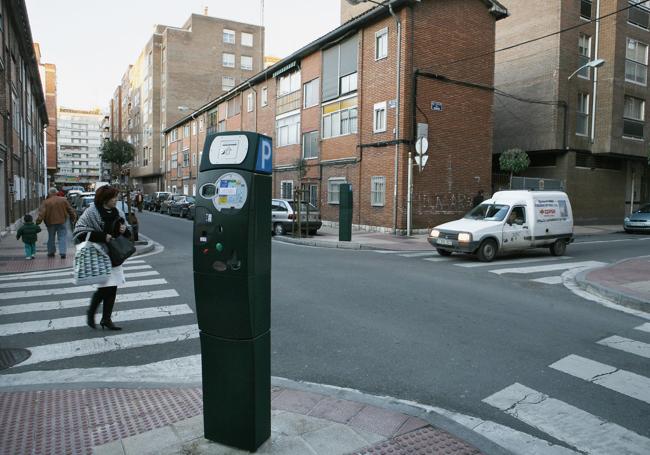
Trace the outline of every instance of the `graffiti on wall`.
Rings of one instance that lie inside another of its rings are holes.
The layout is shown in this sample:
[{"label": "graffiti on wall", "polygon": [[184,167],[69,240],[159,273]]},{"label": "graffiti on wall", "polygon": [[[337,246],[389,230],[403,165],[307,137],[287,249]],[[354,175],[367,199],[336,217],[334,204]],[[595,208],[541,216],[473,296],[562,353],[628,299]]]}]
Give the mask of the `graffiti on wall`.
[{"label": "graffiti on wall", "polygon": [[445,215],[463,213],[469,211],[472,207],[473,194],[455,193],[432,194],[425,192],[413,192],[413,209],[415,214],[423,216],[426,215]]}]

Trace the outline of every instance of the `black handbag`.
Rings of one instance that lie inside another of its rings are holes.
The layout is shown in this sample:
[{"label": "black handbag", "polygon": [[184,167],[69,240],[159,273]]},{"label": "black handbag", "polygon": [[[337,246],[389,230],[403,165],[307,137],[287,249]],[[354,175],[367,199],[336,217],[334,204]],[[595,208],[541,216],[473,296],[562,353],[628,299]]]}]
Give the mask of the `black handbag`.
[{"label": "black handbag", "polygon": [[120,266],[127,259],[135,253],[136,249],[134,243],[126,237],[120,235],[120,236],[111,239],[108,243],[108,251],[112,266]]}]

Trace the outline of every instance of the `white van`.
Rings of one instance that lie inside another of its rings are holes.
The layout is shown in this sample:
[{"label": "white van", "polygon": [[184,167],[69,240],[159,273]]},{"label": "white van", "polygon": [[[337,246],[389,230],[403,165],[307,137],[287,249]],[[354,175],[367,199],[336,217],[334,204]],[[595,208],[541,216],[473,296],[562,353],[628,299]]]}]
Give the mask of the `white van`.
[{"label": "white van", "polygon": [[533,248],[549,248],[552,255],[559,256],[564,254],[568,243],[573,242],[573,219],[571,206],[567,195],[563,192],[541,191],[512,191],[499,191],[466,214],[462,219],[439,225],[432,229],[428,238],[429,243],[434,246],[440,255],[447,256],[455,252],[476,254],[481,261],[491,262],[497,254],[523,250]]}]

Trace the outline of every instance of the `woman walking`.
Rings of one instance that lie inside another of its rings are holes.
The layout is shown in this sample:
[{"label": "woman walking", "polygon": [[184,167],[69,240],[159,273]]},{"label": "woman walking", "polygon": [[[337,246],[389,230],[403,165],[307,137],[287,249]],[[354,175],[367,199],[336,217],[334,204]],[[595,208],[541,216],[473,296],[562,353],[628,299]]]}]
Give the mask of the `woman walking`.
[{"label": "woman walking", "polygon": [[[84,242],[88,234],[90,234],[89,240],[100,244],[108,254],[108,244],[112,239],[122,235],[127,237],[131,235],[125,215],[116,207],[119,190],[107,184],[97,189],[95,193],[94,204],[87,208],[76,223],[73,233],[73,237],[76,243]],[[121,328],[112,323],[111,316],[116,297],[117,287],[125,283],[125,279],[122,265],[113,267],[109,278],[104,282],[97,285],[97,289],[91,299],[87,314],[87,325],[95,330],[95,314],[100,303],[103,303],[101,325],[102,329],[106,328],[110,330],[121,330]]]}]

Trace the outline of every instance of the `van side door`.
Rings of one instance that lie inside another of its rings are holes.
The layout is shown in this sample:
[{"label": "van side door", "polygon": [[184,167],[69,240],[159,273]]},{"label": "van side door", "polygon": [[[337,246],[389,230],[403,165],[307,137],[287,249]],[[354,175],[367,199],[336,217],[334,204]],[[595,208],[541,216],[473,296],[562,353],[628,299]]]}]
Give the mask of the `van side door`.
[{"label": "van side door", "polygon": [[521,250],[529,248],[533,245],[530,232],[529,221],[527,218],[526,207],[522,205],[512,207],[503,225],[502,240],[502,250]]}]

